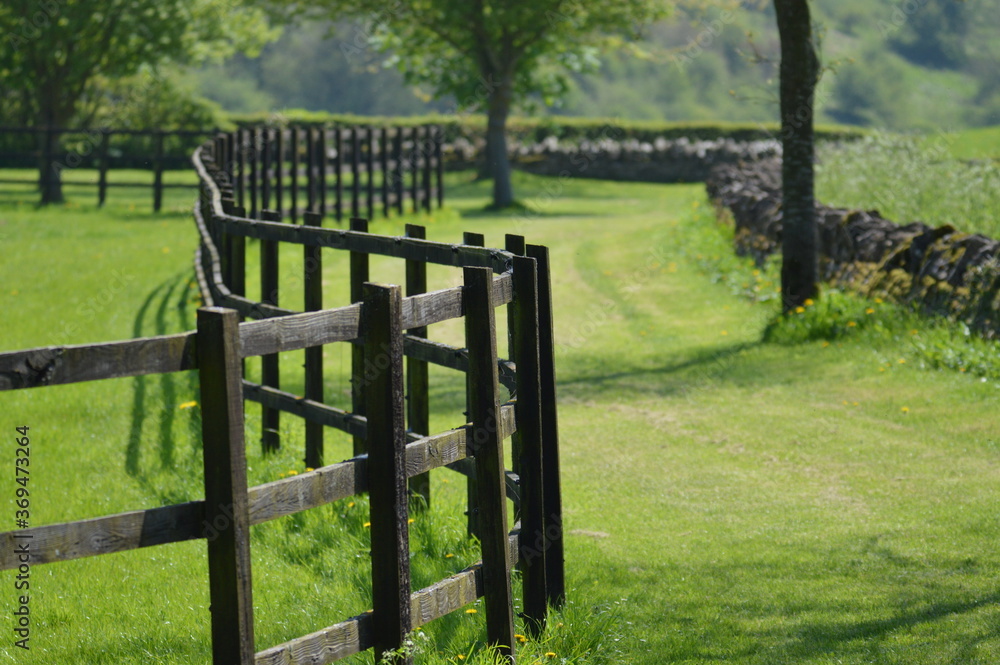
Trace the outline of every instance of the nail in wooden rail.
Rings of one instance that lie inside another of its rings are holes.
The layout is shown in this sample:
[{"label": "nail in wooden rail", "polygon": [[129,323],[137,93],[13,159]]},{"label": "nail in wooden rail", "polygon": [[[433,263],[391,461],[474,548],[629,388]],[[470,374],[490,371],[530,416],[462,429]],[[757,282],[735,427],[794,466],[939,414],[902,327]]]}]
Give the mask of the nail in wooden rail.
[{"label": "nail in wooden rail", "polygon": [[[304,307],[306,311],[318,311],[323,309],[322,269],[322,257],[321,248],[304,245]],[[305,349],[305,398],[319,403],[324,402],[323,371],[323,346],[313,346]],[[306,441],[305,464],[306,468],[320,468],[323,464],[324,440],[324,429],[322,424],[307,420],[305,424]],[[305,226],[322,227],[322,214],[308,211],[304,216]]]},{"label": "nail in wooden rail", "polygon": [[[262,240],[260,246],[260,274],[261,302],[276,306],[279,305],[279,243],[271,240]],[[262,406],[261,438],[262,450],[265,454],[280,449],[280,410]],[[280,363],[278,354],[261,356],[261,379],[262,385],[278,389],[280,385]],[[282,221],[282,215],[279,211],[263,210],[260,217],[265,221],[278,222]]]},{"label": "nail in wooden rail", "polygon": [[[366,415],[364,383],[366,379],[365,356],[365,347],[356,343],[352,348],[352,375],[351,382],[352,404],[352,413],[359,415]],[[363,298],[363,286],[369,279],[369,255],[365,253],[352,251],[350,255],[350,297],[352,303],[360,302]],[[350,230],[368,233],[368,220],[361,218],[353,217],[350,221]],[[354,455],[364,454],[367,449],[364,437],[355,435],[353,439],[353,449]]]},{"label": "nail in wooden rail", "polygon": [[[406,366],[408,430],[424,436],[429,435],[429,379],[427,362],[416,358],[408,357]],[[406,297],[427,292],[427,263],[416,260],[406,260]],[[430,474],[426,473],[410,478],[409,485],[413,509],[421,509],[430,505]],[[426,239],[426,228],[419,225],[407,224],[405,228],[407,237],[421,239]],[[425,327],[410,328],[407,332],[410,336],[426,339],[428,331]]]},{"label": "nail in wooden rail", "polygon": [[[408,517],[406,486],[406,440],[404,416],[402,316],[401,294],[399,286],[382,286],[366,283],[363,290],[364,300],[362,311],[366,355],[372,362],[366,388],[368,415],[368,482],[370,501],[374,643],[374,662],[378,665],[384,653],[399,650],[411,628]],[[393,663],[411,663],[411,658],[397,656],[389,660]]]},{"label": "nail in wooden rail", "polygon": [[539,343],[544,471],[545,530],[547,595],[550,604],[557,607],[561,606],[565,599],[565,579],[558,437],[551,281],[551,271],[547,246],[526,245],[526,254],[537,261],[539,296]]},{"label": "nail in wooden rail", "polygon": [[479,537],[481,542],[488,642],[496,646],[502,655],[513,660],[514,635],[512,594],[510,584],[510,563],[508,557],[508,533],[503,446],[499,423],[499,393],[495,321],[493,303],[492,270],[488,268],[465,267],[464,272],[465,287],[464,292],[466,337],[469,348],[469,375],[473,399],[471,405],[471,431],[467,444],[475,454],[479,504]]},{"label": "nail in wooden rail", "polygon": [[[467,482],[467,531],[470,536],[479,537],[479,491],[477,485],[478,481],[476,475],[470,475]],[[472,414],[472,404],[476,398],[473,392],[471,372],[466,375],[466,390],[467,394],[466,405],[466,419],[471,422]],[[472,246],[485,247],[485,238],[482,233],[470,232],[463,232],[463,244]],[[467,348],[469,343],[467,339]]]},{"label": "nail in wooden rail", "polygon": [[[515,467],[519,476],[521,533],[520,548],[520,562],[523,574],[524,615],[528,632],[537,636],[543,628],[547,609],[545,555],[544,539],[545,535],[543,485],[543,464],[541,408],[541,388],[539,366],[538,280],[536,260],[517,255],[513,260],[513,279],[514,299],[508,309],[513,312],[510,318],[511,337],[515,351],[511,354],[517,367],[516,402],[515,407],[517,427],[512,439],[517,442],[512,455],[517,458]],[[512,244],[508,236],[508,248]]]},{"label": "nail in wooden rail", "polygon": [[219,308],[199,309],[197,318],[198,336],[197,348],[202,409],[202,435],[204,451],[205,523],[212,527],[212,537],[208,539],[208,557],[213,664],[218,665],[251,665],[254,661],[254,642],[250,547],[245,450],[243,435],[243,391],[240,366],[238,312]]}]

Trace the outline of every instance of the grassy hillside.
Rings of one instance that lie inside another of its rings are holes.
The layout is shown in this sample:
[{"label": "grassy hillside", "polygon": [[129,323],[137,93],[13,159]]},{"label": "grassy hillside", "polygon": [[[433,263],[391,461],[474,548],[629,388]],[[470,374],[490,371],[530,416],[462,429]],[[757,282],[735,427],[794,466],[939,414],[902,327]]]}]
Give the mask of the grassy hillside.
[{"label": "grassy hillside", "polygon": [[[1000,51],[1000,7],[990,0],[929,0],[912,4],[889,0],[813,0],[812,4],[825,71],[817,94],[820,121],[902,129],[958,128],[1000,123],[1000,88],[995,73]],[[776,118],[778,41],[771,2],[722,0],[703,10],[700,3],[680,3],[672,18],[648,29],[644,41],[632,45],[633,56],[602,52],[597,70],[575,76],[565,103],[549,112],[578,116],[681,121],[767,121]],[[287,108],[383,115],[452,111],[453,100],[430,100],[427,90],[407,89],[398,73],[381,65],[384,58],[371,48],[355,48],[367,32],[360,25],[309,25],[290,27],[281,40],[267,47],[258,59],[239,58],[192,74],[204,94],[231,111],[248,112]]]}]

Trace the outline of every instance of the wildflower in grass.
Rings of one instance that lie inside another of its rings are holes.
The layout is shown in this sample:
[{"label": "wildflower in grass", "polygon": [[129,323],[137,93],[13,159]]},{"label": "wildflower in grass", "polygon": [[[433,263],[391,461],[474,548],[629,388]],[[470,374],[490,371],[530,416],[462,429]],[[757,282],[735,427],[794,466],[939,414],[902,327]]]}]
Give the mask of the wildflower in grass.
[{"label": "wildflower in grass", "polygon": [[446,553],[444,556],[444,558],[453,558],[455,554],[451,553]]},{"label": "wildflower in grass", "polygon": [[368,528],[371,526],[371,522],[366,522],[363,524],[363,528]]},{"label": "wildflower in grass", "polygon": [[299,473],[295,470],[289,470],[287,473],[288,476],[293,476],[298,474]]},{"label": "wildflower in grass", "polygon": [[880,298],[876,297],[874,301],[877,304],[882,304],[884,301]]},{"label": "wildflower in grass", "polygon": [[184,410],[192,408],[197,406],[197,402],[193,400],[189,401],[180,404],[178,408]]},{"label": "wildflower in grass", "polygon": [[903,413],[907,413],[910,411],[909,407],[905,406],[904,405],[901,409],[901,410]]},{"label": "wildflower in grass", "polygon": [[726,336],[728,335],[728,331],[726,330],[724,330],[720,332],[721,335]]},{"label": "wildflower in grass", "polygon": [[553,658],[557,657],[557,654],[554,652],[546,652],[545,656],[550,659]]},{"label": "wildflower in grass", "polygon": [[866,314],[870,315],[874,313],[875,312],[874,308],[868,307],[865,311]]},{"label": "wildflower in grass", "polygon": [[518,641],[518,642],[522,644],[526,643],[527,639],[526,636],[519,634],[515,634],[514,636]]},{"label": "wildflower in grass", "polygon": [[959,371],[963,373],[966,372],[966,368],[960,366]]},{"label": "wildflower in grass", "polygon": [[916,335],[918,334],[918,330],[914,330],[916,329],[910,331],[911,336],[912,335]]},{"label": "wildflower in grass", "polygon": [[408,524],[411,524],[415,522],[415,519],[413,518],[408,518]]},{"label": "wildflower in grass", "polygon": [[304,470],[307,472],[311,472],[315,470],[315,469],[311,467],[308,467]]},{"label": "wildflower in grass", "polygon": [[475,610],[477,609],[472,608],[465,610],[465,613],[468,614],[475,614],[479,611]]},{"label": "wildflower in grass", "polygon": [[804,313],[805,309],[803,306],[798,306],[794,309],[796,314],[800,314]]},{"label": "wildflower in grass", "polygon": [[899,360],[898,358],[898,363],[901,364],[905,364],[906,360],[902,358],[900,358]]},{"label": "wildflower in grass", "polygon": [[856,322],[852,321],[848,321],[847,326],[850,327],[856,327]]},{"label": "wildflower in grass", "polygon": [[826,348],[830,346],[830,342],[828,341],[823,341],[822,346],[822,348]]},{"label": "wildflower in grass", "polygon": [[859,402],[855,401],[853,403],[852,401],[852,406],[859,406]]},{"label": "wildflower in grass", "polygon": [[168,247],[163,247],[162,250],[163,253],[166,254],[170,252],[170,248]]},{"label": "wildflower in grass", "polygon": [[760,271],[759,269],[755,269],[752,271],[752,275],[755,277],[759,276],[760,275]]},{"label": "wildflower in grass", "polygon": [[287,475],[283,472],[278,474],[279,479],[287,477],[285,476]]},{"label": "wildflower in grass", "polygon": [[349,503],[347,507],[349,508],[353,508],[355,506],[355,502],[353,501],[349,502]]},{"label": "wildflower in grass", "polygon": [[463,660],[465,659],[465,655],[461,654],[458,654],[457,657],[459,660]]},{"label": "wildflower in grass", "polygon": [[804,305],[807,307],[814,305],[814,300],[810,298],[808,298],[804,301]]}]

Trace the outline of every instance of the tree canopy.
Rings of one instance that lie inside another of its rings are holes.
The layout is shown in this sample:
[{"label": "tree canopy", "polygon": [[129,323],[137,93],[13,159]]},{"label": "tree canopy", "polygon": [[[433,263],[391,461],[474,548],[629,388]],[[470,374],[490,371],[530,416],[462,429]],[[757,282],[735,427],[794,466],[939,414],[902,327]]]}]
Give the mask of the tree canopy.
[{"label": "tree canopy", "polygon": [[[8,117],[13,110],[23,122],[40,127],[64,127],[75,119],[81,101],[90,93],[95,81],[133,75],[145,66],[155,67],[167,62],[190,63],[213,57],[224,57],[240,50],[253,52],[278,34],[267,26],[262,10],[223,0],[5,0],[0,7],[0,107]],[[51,187],[42,193],[43,203],[62,200],[57,174],[50,174]],[[51,153],[51,146],[43,146],[42,154]]]},{"label": "tree canopy", "polygon": [[352,0],[321,0],[306,7],[286,0],[270,0],[272,6],[313,15],[320,11],[325,18],[367,18],[367,25],[342,44],[347,55],[373,47],[390,54],[389,62],[400,68],[410,83],[428,86],[436,97],[450,96],[456,100],[459,111],[470,112],[485,109],[488,115],[487,146],[489,170],[494,179],[494,205],[501,208],[514,202],[504,129],[513,105],[531,100],[550,102],[567,89],[567,73],[584,70],[596,63],[601,47],[610,46],[623,35],[630,36],[666,12],[668,4],[663,0],[617,0],[611,3],[583,2],[579,0],[423,0],[419,1],[379,0],[363,3]]}]

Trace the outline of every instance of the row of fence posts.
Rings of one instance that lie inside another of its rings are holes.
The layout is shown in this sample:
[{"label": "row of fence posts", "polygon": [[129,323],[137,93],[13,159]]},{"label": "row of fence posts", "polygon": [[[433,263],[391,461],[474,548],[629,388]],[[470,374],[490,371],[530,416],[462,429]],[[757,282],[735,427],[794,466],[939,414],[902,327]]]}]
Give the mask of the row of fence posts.
[{"label": "row of fence posts", "polygon": [[[516,409],[518,428],[512,440],[514,472],[519,474],[522,500],[537,509],[522,511],[521,563],[525,576],[525,616],[543,622],[547,604],[561,605],[565,592],[555,393],[550,277],[547,247],[526,245],[522,236],[508,235],[505,249],[531,263],[531,278],[515,277],[516,284],[531,284],[530,292],[521,293],[508,311],[511,352],[517,364],[517,378],[537,376],[537,387],[518,382]],[[497,395],[484,395],[482,385],[496,385],[497,357],[492,303],[488,319],[473,314],[466,325],[487,326],[493,332],[467,330],[469,365],[467,392],[468,415],[471,423],[498,422],[496,410],[486,413],[481,410],[497,402]],[[399,401],[410,431],[423,435],[429,434],[428,363],[408,356],[405,373],[400,359],[399,382],[405,376],[406,400]],[[468,529],[486,546],[502,517],[503,553],[506,558],[506,519],[493,502],[489,510],[482,504],[497,488],[483,485],[483,469],[469,475]],[[373,353],[369,335],[364,344],[352,344],[352,413],[367,416],[369,424],[382,420],[384,406],[370,403],[374,392],[365,359]],[[252,178],[240,185],[242,179],[222,170],[218,175],[224,213],[246,218],[245,203],[255,203],[254,192],[263,196],[255,204],[282,203],[280,185],[265,194]],[[235,295],[246,295],[245,238],[220,232],[216,224],[208,224],[213,241],[220,249],[223,280]],[[260,279],[263,305],[278,306],[278,242],[261,240]],[[304,283],[306,311],[323,309],[321,248],[304,245],[305,257]],[[369,254],[350,251],[350,302],[362,302],[374,297],[369,283]],[[322,346],[305,350],[305,398],[320,403],[324,403]],[[323,464],[323,425],[306,422],[305,466],[319,469]],[[262,406],[263,446],[266,452],[279,448],[280,410]],[[409,296],[427,292],[426,263],[407,259],[405,293]],[[409,479],[408,510],[428,506],[431,498],[428,473]],[[276,355],[262,358],[262,385],[280,389],[280,373]],[[217,138],[213,147],[222,164],[230,164],[240,133]],[[487,616],[507,616],[502,606],[510,604],[509,592],[488,594]],[[491,624],[489,638],[493,644],[512,644],[512,626]],[[301,212],[303,225],[322,226],[323,213],[312,209]],[[354,435],[354,455],[369,453],[370,430],[367,437]],[[283,221],[283,211],[262,208],[256,216],[265,221]],[[403,613],[398,588],[375,590],[376,596],[395,597],[393,606]],[[482,357],[491,358],[493,384],[476,375],[490,365],[475,362]],[[406,226],[407,237],[426,238],[426,228],[412,224]],[[368,219],[351,217],[350,230],[368,232]],[[485,246],[482,234],[465,233],[463,244]],[[509,571],[505,563],[487,563],[484,548],[484,570]],[[309,205],[329,211],[317,194],[309,194]],[[537,446],[524,445],[533,426],[538,428]],[[396,495],[387,499],[387,515],[399,511]],[[501,497],[506,483],[502,458],[498,461]],[[427,338],[426,327],[404,331],[411,336]],[[311,164],[308,170],[318,176],[313,182],[323,182],[323,171]],[[537,416],[522,411],[532,402],[540,408]],[[526,316],[523,303],[532,303],[536,316]],[[477,467],[492,463],[477,454]],[[472,438],[492,436],[488,432],[476,430]],[[491,542],[490,551],[501,552],[500,542]],[[492,350],[478,347],[485,340],[492,340]],[[207,220],[212,213],[206,199],[203,211]],[[522,347],[539,349],[536,355],[523,353]],[[372,496],[373,515],[381,501]],[[515,271],[525,271],[524,264],[515,261]],[[308,142],[323,143],[317,134]],[[386,565],[396,560],[386,553]],[[493,579],[490,589],[500,583]],[[396,616],[405,625],[406,617]]]},{"label": "row of fence posts", "polygon": [[[296,223],[305,212],[330,213],[340,225],[345,217],[373,219],[378,208],[385,217],[406,212],[405,199],[410,198],[412,212],[443,206],[444,194],[441,128],[435,125],[423,125],[409,128],[333,127],[294,126],[289,128],[251,127],[217,135],[214,148],[232,182],[235,202],[255,219],[266,209],[287,215]],[[304,192],[305,208],[300,204]]]},{"label": "row of fence posts", "polygon": [[[109,186],[118,187],[152,187],[153,210],[159,212],[162,208],[164,190],[168,188],[195,188],[192,184],[166,184],[163,180],[165,165],[165,138],[173,136],[192,138],[213,136],[218,130],[119,130],[105,129],[79,130],[50,127],[44,128],[0,127],[0,134],[35,134],[38,147],[36,158],[41,160],[43,166],[38,172],[38,187],[41,192],[49,191],[58,176],[63,186],[93,186],[94,182],[70,181],[62,180],[63,174],[80,167],[96,151],[98,206],[104,206]],[[111,169],[111,156],[110,143],[113,135],[130,136],[151,136],[153,140],[153,152],[146,157],[153,176],[153,184],[133,183],[108,183],[108,173]],[[71,149],[64,152],[59,146],[59,137],[65,135],[79,135],[82,139]],[[25,184],[23,180],[4,179],[0,182],[10,184]]]}]

